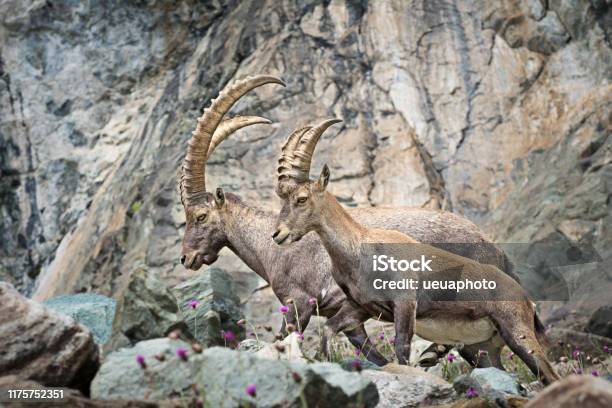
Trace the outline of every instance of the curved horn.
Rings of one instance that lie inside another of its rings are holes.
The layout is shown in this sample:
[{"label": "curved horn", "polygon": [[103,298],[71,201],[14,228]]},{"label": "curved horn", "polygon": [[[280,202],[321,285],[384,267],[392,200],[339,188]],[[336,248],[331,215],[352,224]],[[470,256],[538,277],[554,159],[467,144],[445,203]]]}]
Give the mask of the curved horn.
[{"label": "curved horn", "polygon": [[278,165],[277,169],[278,177],[279,181],[287,176],[290,176],[291,170],[292,168],[291,164],[293,159],[293,154],[299,142],[306,132],[313,128],[310,126],[304,126],[293,131],[287,139],[285,143],[281,149],[281,154],[278,161]]},{"label": "curved horn", "polygon": [[216,147],[232,134],[238,130],[244,127],[257,124],[271,124],[272,122],[265,118],[254,116],[234,116],[236,117],[229,118],[222,121],[213,134],[207,153],[207,160],[210,158]]},{"label": "curved horn", "polygon": [[188,143],[187,153],[183,163],[180,185],[181,201],[184,205],[191,205],[203,201],[205,197],[205,165],[213,134],[219,125],[223,117],[239,98],[251,90],[267,83],[274,83],[286,86],[282,80],[274,76],[260,75],[238,81],[221,91],[216,99],[213,99],[209,108],[205,109],[202,115],[198,120],[197,126]]},{"label": "curved horn", "polygon": [[285,192],[285,188],[292,177],[294,172],[292,168],[293,154],[299,142],[306,132],[313,128],[310,126],[305,126],[296,129],[291,133],[284,144],[281,149],[281,154],[279,158],[277,168],[278,180],[276,190],[279,195],[283,196]]},{"label": "curved horn", "polygon": [[327,128],[336,123],[343,122],[339,119],[328,119],[308,131],[300,140],[293,154],[292,169],[291,176],[298,182],[308,181],[313,153],[316,146],[321,136]]}]

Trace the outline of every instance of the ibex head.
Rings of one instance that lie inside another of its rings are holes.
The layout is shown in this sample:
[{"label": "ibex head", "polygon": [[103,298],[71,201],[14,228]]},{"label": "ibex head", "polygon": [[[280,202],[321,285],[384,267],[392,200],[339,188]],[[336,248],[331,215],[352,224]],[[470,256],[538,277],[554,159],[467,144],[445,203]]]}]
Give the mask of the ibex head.
[{"label": "ibex head", "polygon": [[325,192],[330,176],[329,168],[325,164],[318,180],[312,182],[309,178],[312,156],[317,143],[325,130],[332,125],[342,121],[337,119],[330,119],[314,127],[306,127],[298,129],[291,134],[282,149],[278,167],[277,193],[283,201],[281,211],[277,220],[277,228],[272,237],[277,244],[281,245],[298,241],[307,233],[315,229],[320,221],[320,213],[324,202]]},{"label": "ibex head", "polygon": [[223,120],[224,116],[239,98],[256,87],[269,83],[274,83],[286,86],[281,79],[275,77],[260,75],[239,81],[225,88],[204,112],[198,120],[197,126],[188,144],[187,153],[183,163],[180,184],[181,201],[185,210],[186,222],[182,246],[181,262],[186,268],[197,270],[204,264],[211,265],[218,257],[218,252],[228,243],[225,231],[226,209],[226,196],[221,188],[217,188],[214,194],[206,191],[205,180],[205,164],[214,150],[220,143],[237,130],[246,126],[263,123],[271,123],[268,119],[252,116],[238,116]]}]

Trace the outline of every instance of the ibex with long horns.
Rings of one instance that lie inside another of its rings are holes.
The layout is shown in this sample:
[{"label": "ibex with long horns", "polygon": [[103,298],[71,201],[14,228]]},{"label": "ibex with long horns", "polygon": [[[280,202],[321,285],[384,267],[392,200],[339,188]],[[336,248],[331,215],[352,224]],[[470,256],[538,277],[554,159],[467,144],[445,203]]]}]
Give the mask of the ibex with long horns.
[{"label": "ibex with long horns", "polygon": [[[340,120],[328,120],[304,133],[290,135],[279,160],[277,192],[284,202],[273,238],[278,245],[298,241],[310,231],[316,232],[332,260],[333,267],[331,271],[334,279],[344,291],[350,304],[365,316],[378,317],[395,323],[395,353],[400,363],[406,363],[410,354],[410,345],[414,333],[431,341],[443,343],[453,342],[471,345],[488,341],[496,343],[501,338],[545,384],[558,380],[558,375],[547,360],[539,340],[544,340],[543,327],[538,323],[534,307],[524,290],[517,282],[492,265],[485,265],[430,245],[420,245],[418,250],[424,258],[430,260],[432,270],[455,274],[458,278],[474,281],[495,280],[498,291],[488,293],[483,301],[438,297],[415,290],[414,296],[376,298],[364,289],[362,278],[370,272],[370,262],[363,262],[364,245],[398,244],[411,245],[419,244],[418,240],[402,232],[368,227],[354,217],[340,205],[333,195],[326,191],[331,172],[325,164],[318,181],[310,181],[309,176],[312,156],[316,145],[325,129]],[[355,323],[337,315],[328,320],[327,326],[334,333]],[[413,272],[418,281],[425,281],[427,272]]]},{"label": "ibex with long horns", "polygon": [[[238,117],[221,120],[236,101],[249,91],[264,84],[284,84],[280,79],[270,76],[255,76],[236,83],[223,90],[198,120],[197,126],[189,143],[180,181],[181,200],[185,211],[186,223],[182,246],[181,263],[189,269],[197,270],[204,264],[210,265],[216,260],[221,249],[226,246],[269,284],[277,297],[283,303],[289,298],[293,299],[298,310],[299,323],[291,312],[287,317],[288,322],[304,330],[316,308],[308,300],[315,297],[318,301],[320,315],[330,318],[334,316],[355,323],[344,331],[351,343],[362,350],[368,359],[377,364],[386,364],[386,359],[370,346],[362,323],[365,317],[361,310],[353,308],[332,278],[333,264],[317,236],[312,235],[289,248],[280,248],[269,238],[275,229],[276,215],[244,203],[235,195],[218,188],[214,194],[205,189],[205,164],[217,145],[237,129],[253,124],[270,122],[266,119],[255,117]],[[424,242],[470,242],[487,244],[487,239],[473,223],[451,213],[415,208],[375,208],[371,209],[351,209],[350,214],[356,219],[368,225],[394,229],[407,233]],[[484,251],[462,254],[486,263],[492,263],[505,270],[508,264],[504,254],[493,245],[485,245]],[[500,366],[498,344],[484,343],[461,351],[471,362],[479,349],[489,350],[493,364]],[[294,132],[299,136],[311,129],[306,127]],[[480,362],[487,366],[489,358]]]}]

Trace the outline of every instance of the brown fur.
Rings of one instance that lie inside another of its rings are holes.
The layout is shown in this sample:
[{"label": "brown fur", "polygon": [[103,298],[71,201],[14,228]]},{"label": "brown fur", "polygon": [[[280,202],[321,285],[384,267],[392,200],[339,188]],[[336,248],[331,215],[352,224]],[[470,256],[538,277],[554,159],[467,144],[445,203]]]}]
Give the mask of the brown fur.
[{"label": "brown fur", "polygon": [[[316,231],[333,262],[332,276],[345,293],[353,308],[360,309],[364,315],[375,317],[380,316],[385,320],[394,322],[396,333],[395,352],[400,363],[406,363],[410,353],[410,344],[418,321],[441,321],[445,324],[453,324],[458,319],[466,324],[490,321],[508,346],[528,365],[532,372],[547,384],[559,379],[557,374],[546,358],[536,332],[535,310],[527,295],[518,283],[494,266],[486,265],[432,246],[422,245],[420,249],[428,259],[434,259],[434,270],[444,270],[461,267],[461,277],[474,280],[493,279],[497,282],[497,291],[513,301],[426,301],[420,300],[374,301],[367,298],[359,286],[361,245],[371,243],[419,243],[417,239],[404,233],[386,229],[371,228],[358,222],[325,190],[330,175],[326,165],[318,181],[300,183],[290,192],[285,191],[283,207],[279,216],[274,239],[279,244],[299,241],[308,231]],[[335,315],[328,322],[328,327],[333,331],[343,330],[348,322]],[[495,341],[496,334],[492,333],[489,341]],[[542,329],[537,320],[538,332]]]},{"label": "brown fur", "polygon": [[[240,200],[235,194],[219,192],[218,194],[207,193],[207,201],[204,205],[186,207],[186,225],[183,239],[182,260],[186,267],[197,270],[204,264],[215,263],[219,251],[224,247],[228,247],[253,270],[269,283],[276,296],[283,303],[290,298],[295,300],[300,318],[299,327],[305,330],[316,308],[308,303],[309,298],[318,298],[321,316],[345,321],[345,334],[354,345],[361,348],[370,360],[378,364],[383,364],[387,361],[366,343],[367,335],[362,323],[370,317],[354,308],[332,277],[333,266],[330,258],[316,234],[309,234],[299,242],[287,248],[278,247],[270,238],[275,229],[276,214],[251,207]],[[350,208],[350,215],[365,225],[396,229],[416,237],[421,241],[435,243],[454,242],[461,243],[468,242],[485,243],[489,242],[482,232],[471,222],[451,213],[410,207],[386,208]],[[482,250],[462,255],[503,268],[506,262],[503,253],[493,244]],[[479,349],[491,349],[491,355],[499,355],[501,348],[494,349],[492,345],[484,344],[474,349],[466,348],[460,352],[467,358],[476,354]],[[288,314],[288,322],[297,325],[294,314]],[[472,363],[486,366],[490,362],[486,361]]]}]

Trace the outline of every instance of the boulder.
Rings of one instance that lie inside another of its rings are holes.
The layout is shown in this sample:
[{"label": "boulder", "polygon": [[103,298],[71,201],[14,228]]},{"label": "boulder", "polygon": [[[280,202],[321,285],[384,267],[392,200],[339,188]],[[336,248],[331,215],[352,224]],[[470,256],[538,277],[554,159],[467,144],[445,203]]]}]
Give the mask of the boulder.
[{"label": "boulder", "polygon": [[586,331],[594,334],[612,339],[612,305],[607,305],[601,307],[595,311],[589,320],[586,327]]},{"label": "boulder", "polygon": [[[346,358],[339,363],[344,370],[351,371],[355,371],[355,365],[358,364],[361,369],[374,370],[381,370],[382,368],[374,363],[364,359],[354,358]],[[355,362],[358,361],[358,363]]]},{"label": "boulder", "polygon": [[90,330],[96,343],[103,344],[107,342],[111,336],[113,321],[115,315],[116,303],[114,299],[101,295],[90,293],[81,293],[79,294],[59,296],[42,302],[44,305],[57,312],[69,316]]},{"label": "boulder", "polygon": [[576,407],[585,408],[607,408],[612,406],[612,388],[609,382],[592,376],[580,376],[572,375],[547,387],[531,401],[526,406],[526,408],[547,408],[551,407],[560,408],[572,408]]},{"label": "boulder", "polygon": [[90,332],[84,327],[68,316],[54,312],[40,303],[28,299],[21,295],[9,284],[0,282],[0,372],[4,375],[13,375],[21,379],[36,381],[48,386],[67,386],[87,392],[91,381],[99,366],[98,349]]},{"label": "boulder", "polygon": [[132,274],[128,284],[120,297],[114,324],[114,334],[116,338],[122,336],[128,340],[123,345],[134,344],[139,341],[162,337],[175,328],[180,327],[182,320],[178,306],[175,298],[165,284],[143,268],[138,268]]},{"label": "boulder", "polygon": [[[142,399],[159,401],[178,397],[193,398],[195,390],[205,399],[205,404],[218,407],[232,407],[240,404],[262,406],[288,406],[299,405],[302,398],[311,406],[339,406],[361,402],[367,407],[375,406],[378,401],[378,394],[373,383],[355,373],[348,373],[335,364],[321,363],[309,365],[297,362],[275,361],[258,357],[251,353],[241,352],[221,347],[213,347],[196,354],[185,341],[163,338],[138,342],[134,347],[121,349],[108,355],[91,386],[92,399]],[[247,395],[246,387],[255,384],[256,391],[255,396]],[[140,365],[136,358],[142,359]]]},{"label": "boulder", "polygon": [[434,405],[450,402],[455,396],[455,392],[451,384],[418,368],[407,366],[401,366],[394,364],[389,364],[381,370],[365,370],[361,373],[364,378],[372,381],[377,387],[380,397],[379,408],[394,407],[420,406],[425,404]]},{"label": "boulder", "polygon": [[197,341],[206,346],[225,345],[228,340],[223,338],[222,331],[232,333],[236,339],[244,339],[245,329],[236,323],[244,318],[240,306],[240,300],[234,291],[232,280],[224,270],[217,268],[210,268],[202,272],[197,276],[174,287],[170,290],[175,297],[184,319],[190,333]]},{"label": "boulder", "polygon": [[242,341],[238,344],[237,349],[243,352],[250,352],[254,353],[271,344],[262,340],[258,341],[255,339],[250,339],[250,338]]},{"label": "boulder", "polygon": [[[256,357],[253,353],[246,353],[219,347],[209,348],[200,353],[193,352],[186,342],[166,338],[138,342],[133,348],[121,349],[108,355],[91,386],[91,397],[99,399],[131,399],[164,400],[177,397],[192,398],[197,389],[206,406],[231,407],[242,405],[265,406],[299,406],[304,400],[308,406],[342,406],[360,403],[367,407],[374,407],[378,401],[378,393],[374,384],[361,375],[344,371],[338,365],[329,363],[306,364],[298,362],[275,361]],[[246,388],[250,386],[255,395],[249,395]],[[141,359],[142,366],[137,362],[137,357]]]},{"label": "boulder", "polygon": [[474,389],[478,395],[488,400],[496,400],[505,401],[508,396],[521,394],[521,390],[519,384],[514,376],[504,371],[493,367],[487,368],[477,368],[473,370],[468,374],[461,375],[454,380],[453,386],[458,395],[465,395],[467,390],[470,388]]},{"label": "boulder", "polygon": [[[87,398],[77,390],[69,389],[64,389],[63,399],[55,400],[48,400],[45,405],[41,402],[34,403],[27,401],[10,401],[10,408],[24,408],[56,406],[52,405],[52,401],[58,401],[58,406],[62,407],[79,408],[157,408],[162,406],[156,402],[136,400],[113,400],[109,401],[99,400],[94,400]],[[0,378],[0,389],[40,390],[51,389],[33,381],[25,380],[21,380],[14,376],[5,376]],[[2,402],[5,395],[1,395],[0,399]]]},{"label": "boulder", "polygon": [[263,344],[261,348],[255,352],[256,357],[265,358],[273,360],[285,360],[307,362],[302,352],[301,345],[301,338],[296,333],[292,333],[284,339],[271,343]]}]

